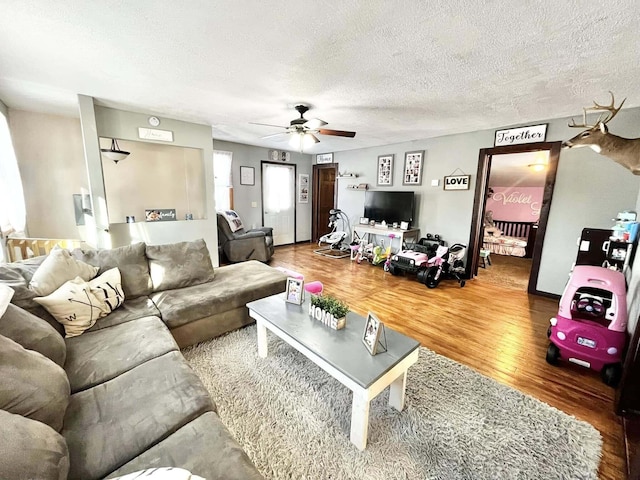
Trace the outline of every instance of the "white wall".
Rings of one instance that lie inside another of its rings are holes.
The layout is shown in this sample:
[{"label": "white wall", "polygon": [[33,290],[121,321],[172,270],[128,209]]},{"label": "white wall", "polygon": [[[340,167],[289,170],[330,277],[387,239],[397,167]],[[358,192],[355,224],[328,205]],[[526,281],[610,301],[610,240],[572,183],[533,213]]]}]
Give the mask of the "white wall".
[{"label": "white wall", "polygon": [[[204,166],[202,150],[152,143],[121,140],[118,144],[120,149],[131,152],[127,159],[117,162],[105,160],[102,163],[109,219],[110,223],[125,223],[127,216],[135,216],[137,222],[145,221],[145,209],[175,209],[177,219],[184,220],[189,212],[196,219],[206,219],[206,203]],[[110,148],[111,139],[100,138],[101,148]]]},{"label": "white wall", "polygon": [[[438,233],[450,244],[468,242],[471,222],[479,149],[493,147],[495,129],[364,149],[334,153],[334,160],[340,164],[340,171],[360,174],[357,183],[369,183],[373,189],[396,190],[414,190],[417,196],[416,223],[422,233]],[[577,252],[576,240],[584,227],[609,228],[616,213],[637,206],[640,178],[607,158],[585,148],[562,151],[560,159],[541,263],[537,289],[544,292],[561,294]],[[425,162],[421,187],[402,187],[404,152],[425,149]],[[363,213],[365,192],[346,189],[346,183],[354,183],[352,179],[340,179],[338,190],[338,207],[348,213],[352,222],[357,221]],[[640,108],[621,111],[610,126],[612,133],[628,137],[637,136],[637,127],[640,123]],[[390,187],[376,187],[377,155],[395,153],[394,172],[394,185]],[[442,177],[452,174],[457,168],[472,176],[472,186],[468,191],[443,191]],[[549,123],[547,141],[566,140],[579,132],[567,126],[568,118],[529,123]],[[431,179],[440,179],[440,186],[430,187]]]},{"label": "white wall", "polygon": [[[242,219],[246,228],[250,228],[262,225],[261,161],[268,161],[268,149],[264,148],[218,140],[214,140],[213,145],[214,150],[228,151],[233,153],[232,166],[232,175],[234,194],[234,208]],[[303,154],[296,152],[291,152],[291,160],[287,164],[296,164],[296,242],[309,241],[311,238],[311,190],[309,194],[309,203],[303,204],[297,202],[297,191],[298,175],[303,174],[312,174],[311,155]],[[240,185],[240,166],[247,166],[255,168],[255,186]],[[257,207],[251,206],[254,201]]]},{"label": "white wall", "polygon": [[9,109],[9,123],[23,184],[26,207],[27,234],[32,237],[57,238],[85,238],[84,227],[76,226],[72,194],[88,193],[88,182],[85,165],[79,119],[74,118]]},{"label": "white wall", "polygon": [[[151,244],[159,244],[193,240],[199,238],[204,239],[210,252],[214,265],[218,265],[217,232],[214,198],[213,155],[211,127],[207,125],[197,124],[161,117],[161,123],[158,129],[173,131],[174,142],[149,142],[201,149],[204,161],[204,179],[206,194],[206,214],[204,219],[191,221],[181,220],[173,222],[137,222],[133,225],[118,223],[109,225],[112,246],[125,245],[141,240]],[[96,134],[100,137],[137,141],[146,141],[138,138],[138,127],[150,128],[148,121],[149,114],[131,112],[95,105]],[[88,174],[95,180],[104,180],[101,168],[91,163]],[[128,159],[123,162],[130,162],[135,159]]]}]

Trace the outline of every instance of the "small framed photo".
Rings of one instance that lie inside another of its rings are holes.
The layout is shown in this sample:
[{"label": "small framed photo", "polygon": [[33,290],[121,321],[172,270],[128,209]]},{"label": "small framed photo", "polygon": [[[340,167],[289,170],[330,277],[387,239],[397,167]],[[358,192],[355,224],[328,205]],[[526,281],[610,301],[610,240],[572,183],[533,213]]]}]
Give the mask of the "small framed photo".
[{"label": "small framed photo", "polygon": [[384,155],[378,156],[377,179],[377,186],[393,186],[393,172],[394,154],[389,155]]},{"label": "small framed photo", "polygon": [[299,174],[298,189],[298,203],[309,203],[309,174]]},{"label": "small framed photo", "polygon": [[254,167],[240,166],[240,184],[243,185],[251,185],[251,186],[255,185],[255,171]]},{"label": "small framed photo", "polygon": [[369,218],[367,217],[360,217],[359,224],[367,225],[369,222]]},{"label": "small framed photo", "polygon": [[373,313],[369,312],[366,322],[362,340],[371,355],[375,355],[376,354],[381,332],[383,327],[380,321]]},{"label": "small framed photo", "polygon": [[316,157],[316,163],[319,164],[333,163],[333,153],[326,153],[324,154],[317,154]]},{"label": "small framed photo", "polygon": [[421,185],[422,181],[422,177],[424,154],[424,150],[421,151],[405,152],[405,158],[403,180],[403,185]]},{"label": "small framed photo", "polygon": [[285,300],[290,303],[301,305],[304,300],[304,281],[300,279],[289,277],[286,284],[286,293]]}]

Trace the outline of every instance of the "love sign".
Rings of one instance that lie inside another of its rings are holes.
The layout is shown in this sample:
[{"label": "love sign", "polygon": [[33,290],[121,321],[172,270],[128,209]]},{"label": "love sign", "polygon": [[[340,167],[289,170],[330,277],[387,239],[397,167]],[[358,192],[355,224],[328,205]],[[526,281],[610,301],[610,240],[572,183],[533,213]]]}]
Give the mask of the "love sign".
[{"label": "love sign", "polygon": [[459,175],[455,176],[444,176],[444,190],[468,190],[470,187],[470,175]]}]

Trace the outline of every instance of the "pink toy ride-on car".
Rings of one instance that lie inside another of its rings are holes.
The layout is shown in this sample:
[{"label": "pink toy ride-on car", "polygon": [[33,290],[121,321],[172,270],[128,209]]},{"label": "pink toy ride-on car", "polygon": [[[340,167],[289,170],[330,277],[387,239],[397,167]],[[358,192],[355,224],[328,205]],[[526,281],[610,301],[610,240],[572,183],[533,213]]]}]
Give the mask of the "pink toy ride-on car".
[{"label": "pink toy ride-on car", "polygon": [[576,266],[561,297],[558,314],[550,320],[551,325],[547,333],[551,343],[548,348],[546,358],[547,362],[554,365],[561,359],[601,372],[602,379],[608,386],[615,386],[620,379],[622,368],[621,364],[627,340],[627,316],[626,285],[623,273],[598,266]]}]

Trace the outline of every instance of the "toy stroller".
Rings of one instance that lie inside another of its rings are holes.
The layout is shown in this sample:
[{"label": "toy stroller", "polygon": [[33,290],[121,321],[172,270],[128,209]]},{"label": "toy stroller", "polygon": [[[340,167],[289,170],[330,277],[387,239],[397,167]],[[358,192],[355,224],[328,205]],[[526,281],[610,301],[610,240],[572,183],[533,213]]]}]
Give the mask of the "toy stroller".
[{"label": "toy stroller", "polygon": [[622,373],[621,363],[627,339],[627,310],[625,277],[623,273],[598,266],[581,265],[575,267],[561,298],[557,315],[550,320],[551,325],[547,332],[550,342],[546,356],[547,362],[554,365],[561,359],[601,372],[602,381],[609,386],[616,386]]},{"label": "toy stroller", "polygon": [[460,285],[461,288],[465,286],[466,282],[461,276],[465,271],[463,258],[466,252],[466,246],[462,244],[455,244],[450,247],[439,245],[436,251],[436,255],[428,260],[427,268],[418,272],[418,280],[423,283],[429,288],[436,288],[442,279],[456,279]]}]

